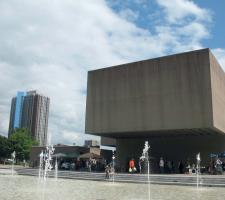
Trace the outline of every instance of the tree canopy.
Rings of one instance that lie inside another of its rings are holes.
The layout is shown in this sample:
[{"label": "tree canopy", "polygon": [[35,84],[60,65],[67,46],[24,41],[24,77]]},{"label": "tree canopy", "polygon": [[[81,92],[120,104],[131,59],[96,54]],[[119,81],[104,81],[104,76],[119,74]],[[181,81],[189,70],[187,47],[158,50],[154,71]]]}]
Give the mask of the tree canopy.
[{"label": "tree canopy", "polygon": [[29,134],[28,130],[24,128],[18,128],[20,129],[15,129],[14,133],[9,137],[9,142],[11,146],[11,150],[12,152],[15,151],[16,153],[16,160],[20,160],[21,161],[25,159],[26,160],[30,159],[29,158],[29,156],[32,146],[39,144],[31,137],[31,134]]},{"label": "tree canopy", "polygon": [[19,161],[28,160],[29,158],[29,156],[32,146],[37,145],[38,145],[38,142],[33,139],[27,129],[23,128],[19,128],[14,130],[13,134],[8,138],[5,137],[0,135],[0,159],[5,160],[3,159],[10,158],[11,158],[11,154],[14,150],[16,153],[16,160]]},{"label": "tree canopy", "polygon": [[5,159],[5,158],[9,158],[10,156],[10,150],[11,152],[10,144],[8,140],[9,139],[5,137],[0,135],[0,158]]}]

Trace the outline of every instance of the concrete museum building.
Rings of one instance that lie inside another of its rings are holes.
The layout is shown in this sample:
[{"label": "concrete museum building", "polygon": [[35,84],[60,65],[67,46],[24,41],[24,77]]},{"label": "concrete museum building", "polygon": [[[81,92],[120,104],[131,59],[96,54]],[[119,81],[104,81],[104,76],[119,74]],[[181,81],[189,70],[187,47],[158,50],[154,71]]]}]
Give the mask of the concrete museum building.
[{"label": "concrete museum building", "polygon": [[115,145],[117,162],[123,171],[127,170],[129,159],[133,158],[137,161],[141,155],[144,145],[144,141],[148,140],[151,147],[151,157],[156,164],[160,157],[174,161],[175,165],[179,160],[186,161],[195,162],[196,154],[200,151],[203,164],[209,162],[210,158],[210,153],[221,152],[225,150],[225,75],[221,67],[214,56],[209,49],[204,49],[152,59],[95,70],[88,72],[88,78],[86,108],[86,114],[85,133],[101,136],[103,145]]}]

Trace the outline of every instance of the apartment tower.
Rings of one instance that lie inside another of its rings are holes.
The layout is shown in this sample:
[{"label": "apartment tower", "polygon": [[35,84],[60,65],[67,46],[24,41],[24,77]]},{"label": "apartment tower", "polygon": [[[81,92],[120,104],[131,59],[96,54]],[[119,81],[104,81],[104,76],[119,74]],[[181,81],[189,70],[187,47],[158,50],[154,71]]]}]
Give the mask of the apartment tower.
[{"label": "apartment tower", "polygon": [[10,118],[8,135],[10,136],[16,128],[27,128],[30,133],[31,133],[32,137],[38,141],[40,146],[46,145],[47,143],[47,134],[48,124],[49,106],[50,100],[49,98],[39,94],[35,91],[30,91],[26,92],[17,92],[17,96],[12,98],[11,107]]}]

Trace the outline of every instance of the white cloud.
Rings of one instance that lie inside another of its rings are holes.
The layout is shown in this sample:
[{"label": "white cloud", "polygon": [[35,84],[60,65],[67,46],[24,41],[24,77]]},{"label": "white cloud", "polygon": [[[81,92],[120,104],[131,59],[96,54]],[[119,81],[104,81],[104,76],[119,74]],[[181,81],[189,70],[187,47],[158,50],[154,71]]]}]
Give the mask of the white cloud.
[{"label": "white cloud", "polygon": [[65,131],[63,133],[63,139],[67,141],[70,141],[71,144],[76,143],[80,138],[81,133],[78,133]]},{"label": "white cloud", "polygon": [[[160,15],[161,19],[159,20],[158,24],[155,28],[157,33],[160,38],[159,41],[163,41],[166,42],[167,46],[170,50],[169,51],[174,53],[178,52],[203,48],[202,41],[210,37],[210,30],[209,28],[211,23],[212,17],[212,12],[209,10],[200,7],[192,1],[188,0],[176,0],[172,1],[168,0],[155,0],[158,4],[164,11],[165,15]],[[156,14],[156,16],[159,16],[158,10]],[[169,48],[174,47],[171,49]]]},{"label": "white cloud", "polygon": [[[18,90],[25,90],[36,89],[51,98],[50,108],[49,129],[53,143],[63,142],[68,143],[68,137],[63,137],[67,132],[84,133],[85,100],[86,96],[86,79],[88,70],[126,62],[132,60],[137,60],[139,56],[148,57],[150,49],[155,49],[155,42],[148,43],[152,40],[148,31],[139,28],[134,24],[122,18],[111,10],[103,0],[75,1],[67,0],[63,1],[57,0],[53,2],[41,0],[42,1],[14,1],[0,2],[0,29],[3,30],[0,34],[0,80],[5,83],[0,85],[1,96],[0,119],[0,133],[6,135],[7,133],[11,98],[15,95]],[[154,55],[163,53],[159,49]],[[82,138],[86,137],[82,134]]]},{"label": "white cloud", "polygon": [[134,12],[133,10],[126,8],[128,9],[125,9],[121,11],[119,12],[121,13],[119,13],[121,17],[129,21],[134,21],[138,19],[139,15],[139,13],[138,12]]},{"label": "white cloud", "polygon": [[[75,143],[75,144],[82,145],[84,144],[83,137],[83,132],[77,132],[77,133],[73,131],[66,131],[66,130],[62,132],[62,135],[64,143],[69,144],[71,145]],[[90,139],[98,139],[98,137],[97,136],[87,135],[89,134],[85,135],[85,139],[89,140]]]},{"label": "white cloud", "polygon": [[187,25],[186,25],[180,29],[179,28],[179,33],[180,35],[190,37],[191,34],[194,39],[194,40],[198,41],[202,39],[203,38],[207,38],[209,36],[209,32],[207,28],[202,24],[196,22],[192,22]]},{"label": "white cloud", "polygon": [[211,19],[211,14],[209,10],[201,8],[194,3],[193,1],[187,0],[176,0],[170,1],[172,0],[157,0],[157,3],[164,8],[164,10],[166,14],[166,16],[165,16],[168,22],[171,23],[180,24],[183,20],[187,20],[187,17],[191,17],[199,21],[199,20],[206,21],[204,20],[210,21]]},{"label": "white cloud", "polygon": [[[157,1],[166,9],[167,17],[171,23],[179,19],[186,22],[175,27],[169,23],[157,25],[154,33],[146,29],[140,28],[133,22],[128,20],[108,7],[107,3],[103,0],[89,0],[83,1],[63,0],[65,1],[57,0],[22,1],[10,0],[8,1],[0,1],[0,78],[1,81],[0,88],[1,97],[0,100],[0,134],[7,135],[8,123],[11,99],[18,90],[27,90],[36,89],[50,98],[50,107],[49,130],[53,143],[67,143],[75,142],[78,144],[83,144],[83,139],[92,137],[88,135],[84,135],[84,127],[87,71],[93,69],[159,56],[180,51],[194,49],[202,47],[201,40],[209,36],[203,17],[207,11],[198,7],[192,2],[184,0],[177,0],[176,10],[182,9],[183,11],[172,12],[168,2],[163,4],[162,1]],[[194,20],[190,21],[187,17],[196,16]],[[187,5],[193,11],[189,11],[183,5]]]}]

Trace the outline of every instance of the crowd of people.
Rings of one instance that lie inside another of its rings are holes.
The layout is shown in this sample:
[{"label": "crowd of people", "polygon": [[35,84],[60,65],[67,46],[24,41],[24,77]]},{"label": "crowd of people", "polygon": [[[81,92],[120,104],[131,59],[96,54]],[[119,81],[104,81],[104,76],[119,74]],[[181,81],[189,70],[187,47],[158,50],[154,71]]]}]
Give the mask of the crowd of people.
[{"label": "crowd of people", "polygon": [[105,162],[104,160],[94,159],[81,159],[65,160],[63,159],[58,162],[58,169],[68,170],[85,171],[104,171],[105,167]]},{"label": "crowd of people", "polygon": [[[183,174],[196,174],[197,170],[202,173],[209,174],[223,174],[224,171],[225,173],[225,162],[222,160],[218,158],[211,161],[208,165],[208,166],[199,166],[198,167],[196,163],[192,163],[189,161],[183,161],[181,160],[175,163],[171,160],[167,160],[162,157],[160,157],[157,167],[153,169],[155,173],[168,174],[176,173]],[[146,171],[146,162],[139,159],[138,164],[136,164],[134,159],[133,158],[129,160],[128,167],[128,172],[131,173],[145,173]],[[152,162],[151,165],[152,167]]]},{"label": "crowd of people", "polygon": [[[101,172],[105,171],[105,178],[107,179],[111,179],[113,174],[114,174],[115,170],[113,165],[111,161],[109,164],[106,160],[102,159],[62,159],[58,161],[58,169],[64,170],[81,171],[97,172]],[[52,165],[55,167],[55,164]]]},{"label": "crowd of people", "polygon": [[[58,163],[58,168],[61,169],[67,170],[88,171],[105,171],[107,179],[111,177],[111,175],[115,172],[114,169],[119,172],[119,168],[116,164],[113,168],[112,163],[107,163],[106,160],[96,159],[75,159],[77,160],[72,160],[68,161],[64,160],[60,160]],[[155,165],[154,169],[151,168],[151,172],[165,174],[172,174],[176,173],[183,174],[195,174],[197,170],[197,165],[196,163],[192,163],[189,161],[183,161],[181,160],[177,162],[175,162],[171,160],[164,159],[162,156],[158,161],[153,161],[159,163]],[[217,159],[210,160],[212,161],[207,165],[209,166],[200,166],[199,170],[200,170],[201,173],[214,174],[223,174],[224,171],[225,173],[225,164],[224,160],[220,160],[218,157]],[[131,173],[146,173],[147,165],[146,161],[140,159],[136,162],[134,158],[131,158],[128,163],[128,172]],[[153,162],[151,162],[151,167],[153,164]]]},{"label": "crowd of people", "polygon": [[199,172],[203,173],[212,174],[222,174],[225,170],[225,162],[220,160],[221,159],[217,158],[209,163],[208,166],[197,166],[197,164],[195,163],[190,163],[190,161],[183,162],[182,160],[178,161],[177,166],[175,166],[173,161],[168,160],[164,160],[162,156],[159,161],[159,172],[162,173],[170,173],[191,174],[195,174],[199,169]]},{"label": "crowd of people", "polygon": [[[163,174],[164,173],[174,173],[176,172],[176,168],[173,161],[168,160],[164,160],[163,157],[161,157],[159,163],[159,172]],[[180,161],[178,162],[178,166],[177,168],[180,174],[182,174],[184,170],[184,165],[182,161]]]}]

